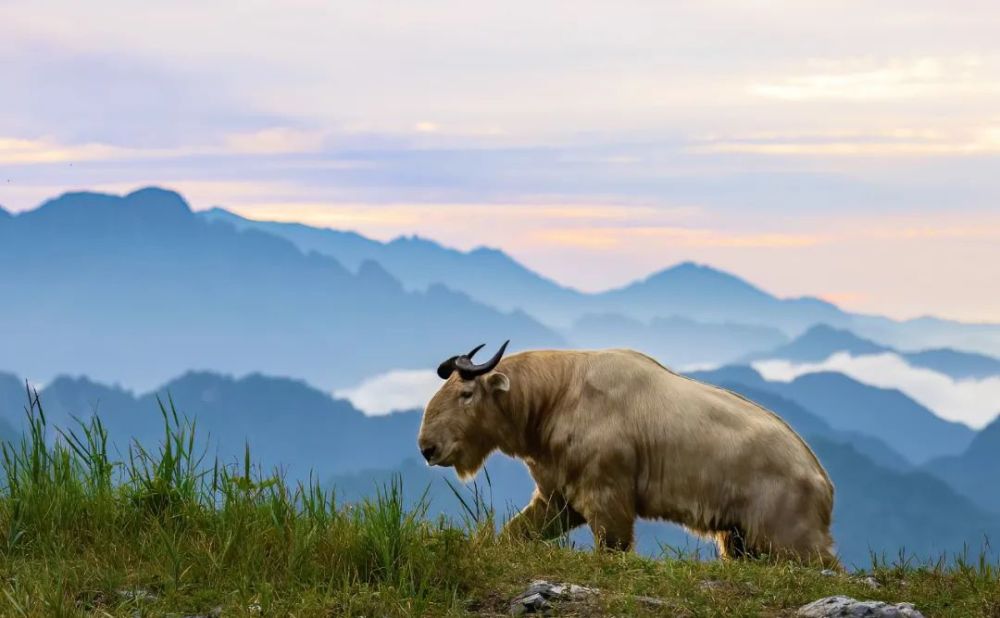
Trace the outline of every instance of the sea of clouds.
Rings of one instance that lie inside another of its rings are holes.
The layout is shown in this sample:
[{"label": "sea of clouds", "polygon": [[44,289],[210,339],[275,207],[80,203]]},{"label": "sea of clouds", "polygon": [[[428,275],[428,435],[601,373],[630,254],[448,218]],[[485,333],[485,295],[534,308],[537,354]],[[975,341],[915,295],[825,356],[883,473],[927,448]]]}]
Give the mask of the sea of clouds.
[{"label": "sea of clouds", "polygon": [[353,406],[368,415],[382,415],[397,411],[422,409],[443,382],[434,371],[422,370],[394,370],[389,372],[373,376],[352,387],[334,391],[333,395],[338,398],[349,400]]},{"label": "sea of clouds", "polygon": [[905,359],[894,353],[854,356],[845,352],[838,352],[823,361],[815,363],[803,363],[774,359],[755,362],[753,366],[766,380],[787,382],[805,374],[819,372],[839,372],[859,381],[876,387],[898,389],[943,418],[964,423],[978,430],[990,422],[1000,413],[1000,376],[977,379],[957,380],[934,370],[912,366]]},{"label": "sea of clouds", "polygon": [[[913,366],[895,353],[855,356],[841,352],[821,362],[803,363],[774,359],[755,362],[753,366],[766,380],[787,382],[805,374],[819,372],[840,372],[860,382],[882,388],[898,389],[943,418],[964,423],[979,430],[1000,414],[1000,376],[978,379],[957,380],[933,370]],[[334,396],[348,400],[358,409],[369,415],[381,415],[400,410],[422,409],[442,383],[433,370],[395,370],[368,378],[356,386],[334,392]]]}]

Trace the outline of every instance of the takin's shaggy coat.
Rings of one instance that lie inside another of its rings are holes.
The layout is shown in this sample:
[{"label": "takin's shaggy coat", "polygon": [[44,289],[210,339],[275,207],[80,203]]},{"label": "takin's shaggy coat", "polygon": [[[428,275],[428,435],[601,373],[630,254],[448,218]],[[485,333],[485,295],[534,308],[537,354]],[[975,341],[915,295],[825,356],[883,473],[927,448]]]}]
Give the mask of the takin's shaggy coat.
[{"label": "takin's shaggy coat", "polygon": [[[438,374],[450,376],[425,408],[418,443],[429,464],[454,467],[463,479],[472,476],[495,448],[526,463],[537,485],[530,503],[506,525],[505,534],[552,538],[586,522],[604,547],[631,548],[635,517],[669,520],[717,541],[721,557],[772,556],[836,566],[830,531],[834,489],[824,469],[806,443],[778,416],[737,394],[678,375],[647,356],[630,350],[582,351],[531,351],[500,360],[503,349],[488,364],[473,366],[466,355],[446,360]],[[476,370],[451,374],[457,358]]]}]

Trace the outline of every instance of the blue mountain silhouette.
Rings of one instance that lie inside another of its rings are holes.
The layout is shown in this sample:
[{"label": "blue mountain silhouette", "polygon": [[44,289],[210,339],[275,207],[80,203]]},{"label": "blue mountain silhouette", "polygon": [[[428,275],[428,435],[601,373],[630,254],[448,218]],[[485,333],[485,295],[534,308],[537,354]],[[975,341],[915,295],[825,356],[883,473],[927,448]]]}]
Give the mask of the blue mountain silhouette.
[{"label": "blue mountain silhouette", "polygon": [[330,388],[347,385],[378,372],[395,368],[432,367],[444,357],[484,340],[512,339],[518,347],[561,346],[564,339],[522,312],[501,312],[436,283],[421,292],[408,291],[378,264],[366,260],[354,273],[326,255],[306,254],[284,238],[196,217],[178,194],[158,189],[145,189],[122,197],[91,193],[70,193],[0,222],[0,299],[0,325],[0,365],[43,382],[56,373],[76,373],[145,389],[194,367],[241,374],[257,371],[299,377]]},{"label": "blue mountain silhouette", "polygon": [[947,349],[934,349],[912,352],[906,352],[862,338],[847,330],[834,328],[824,324],[814,326],[794,340],[769,351],[752,353],[742,360],[749,361],[764,359],[781,359],[800,362],[819,362],[838,352],[846,352],[855,356],[889,353],[897,354],[913,366],[935,370],[956,379],[981,378],[1000,375],[1000,359],[981,354]]},{"label": "blue mountain silhouette", "polygon": [[965,452],[957,455],[941,457],[928,462],[924,467],[925,471],[947,482],[966,497],[987,509],[1000,513],[1000,414],[998,418],[978,433]]},{"label": "blue mountain silhouette", "polygon": [[[551,327],[570,332],[571,337],[600,338],[607,328],[591,333],[573,323],[588,315],[615,315],[643,323],[655,333],[654,319],[680,317],[701,324],[758,326],[782,332],[786,337],[796,337],[817,323],[850,330],[885,345],[905,349],[951,348],[1000,356],[1000,324],[967,324],[933,318],[898,321],[878,316],[847,313],[829,302],[810,297],[781,299],[736,276],[705,265],[686,262],[658,271],[643,279],[620,288],[599,293],[583,293],[561,285],[531,271],[500,250],[483,248],[464,253],[418,237],[402,237],[384,244],[353,233],[294,224],[249,220],[219,208],[201,214],[209,220],[223,220],[244,229],[255,229],[286,238],[306,250],[334,257],[350,268],[366,259],[375,260],[409,289],[421,289],[438,282],[489,305],[507,310],[521,309]],[[746,347],[740,355],[771,348],[783,342],[770,342],[763,348]],[[716,355],[715,363],[731,362],[739,358]],[[732,341],[739,341],[742,334],[734,329]]]}]

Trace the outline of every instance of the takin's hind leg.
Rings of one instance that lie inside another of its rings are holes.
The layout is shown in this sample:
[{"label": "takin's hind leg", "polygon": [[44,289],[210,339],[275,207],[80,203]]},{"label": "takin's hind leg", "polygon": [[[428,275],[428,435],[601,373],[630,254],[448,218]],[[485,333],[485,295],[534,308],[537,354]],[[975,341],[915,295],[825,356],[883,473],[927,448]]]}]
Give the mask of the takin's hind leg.
[{"label": "takin's hind leg", "polygon": [[720,558],[725,560],[732,559],[758,558],[760,555],[756,548],[748,542],[746,532],[738,526],[732,526],[724,530],[718,531],[714,534],[716,541]]},{"label": "takin's hind leg", "polygon": [[837,570],[843,569],[833,549],[833,541],[828,529],[823,526],[813,526],[804,521],[795,524],[760,531],[754,543],[756,552],[780,559],[792,560],[805,565],[816,565]]}]

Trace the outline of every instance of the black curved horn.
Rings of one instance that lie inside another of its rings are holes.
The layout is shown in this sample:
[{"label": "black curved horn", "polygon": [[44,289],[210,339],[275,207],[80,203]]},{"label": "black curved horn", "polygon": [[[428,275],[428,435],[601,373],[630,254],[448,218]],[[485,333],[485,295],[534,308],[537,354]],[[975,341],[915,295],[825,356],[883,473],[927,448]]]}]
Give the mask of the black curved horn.
[{"label": "black curved horn", "polygon": [[[499,349],[491,359],[482,364],[478,365],[474,364],[471,360],[471,354],[466,356],[461,356],[455,359],[453,363],[454,368],[458,370],[462,379],[469,380],[493,370],[501,359],[510,340],[507,340]],[[473,353],[479,350],[482,345],[473,350]]]},{"label": "black curved horn", "polygon": [[466,358],[470,360],[472,359],[477,352],[485,346],[485,343],[479,345],[474,348],[464,356]]},{"label": "black curved horn", "polygon": [[442,380],[447,380],[454,371],[455,369],[455,361],[460,357],[456,356],[451,357],[440,364],[437,370],[437,374]]}]

